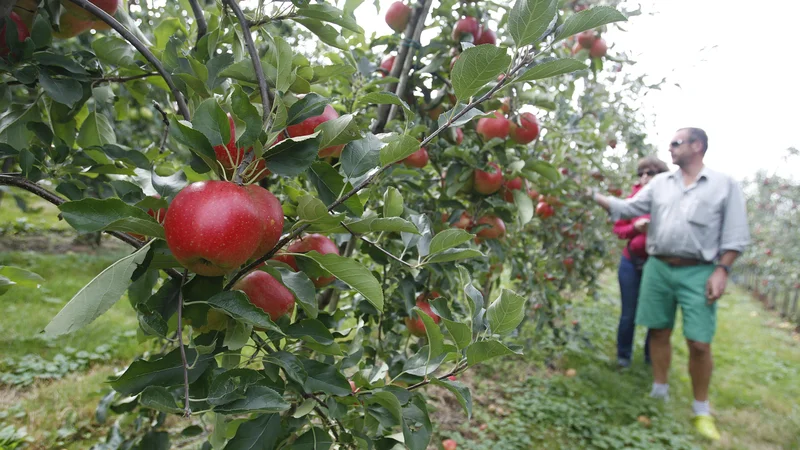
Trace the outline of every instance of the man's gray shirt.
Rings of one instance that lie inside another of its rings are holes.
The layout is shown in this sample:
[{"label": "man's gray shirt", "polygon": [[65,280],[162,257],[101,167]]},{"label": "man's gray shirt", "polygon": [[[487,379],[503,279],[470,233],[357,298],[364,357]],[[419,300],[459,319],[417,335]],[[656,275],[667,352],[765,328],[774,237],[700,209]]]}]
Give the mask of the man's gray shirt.
[{"label": "man's gray shirt", "polygon": [[723,253],[730,250],[742,253],[750,241],[744,198],[738,183],[729,176],[704,167],[699,174],[696,182],[686,187],[680,170],[670,173],[663,173],[656,176],[631,199],[609,198],[611,216],[613,220],[651,214],[651,221],[648,228],[646,249],[649,255],[670,256],[697,259],[710,262],[715,260]]}]

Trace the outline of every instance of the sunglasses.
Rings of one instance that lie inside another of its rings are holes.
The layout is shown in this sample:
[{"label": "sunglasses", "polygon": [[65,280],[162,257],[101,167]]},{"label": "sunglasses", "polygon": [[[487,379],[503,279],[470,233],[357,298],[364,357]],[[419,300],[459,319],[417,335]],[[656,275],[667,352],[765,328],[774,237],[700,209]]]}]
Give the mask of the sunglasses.
[{"label": "sunglasses", "polygon": [[692,143],[690,142],[694,142],[694,139],[684,140],[681,139],[677,140],[670,142],[670,147],[673,148],[677,148],[681,146],[683,144],[687,142]]},{"label": "sunglasses", "polygon": [[638,177],[641,177],[645,175],[652,177],[656,175],[657,173],[656,171],[652,170],[647,170],[643,171],[637,172]]}]

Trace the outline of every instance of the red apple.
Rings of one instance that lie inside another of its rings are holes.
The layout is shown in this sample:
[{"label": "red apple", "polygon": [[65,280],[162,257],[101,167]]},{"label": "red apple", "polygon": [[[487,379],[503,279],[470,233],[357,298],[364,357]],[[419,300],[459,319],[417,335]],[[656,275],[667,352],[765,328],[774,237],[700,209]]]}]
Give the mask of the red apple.
[{"label": "red apple", "polygon": [[[20,43],[30,36],[30,32],[28,27],[17,13],[12,11],[6,20],[10,19],[15,24],[17,32],[17,38]],[[10,51],[6,38],[7,25],[4,23],[0,30],[0,56],[4,56],[8,55]]]},{"label": "red apple", "polygon": [[484,239],[497,239],[505,235],[506,229],[504,221],[497,216],[487,215],[478,219],[475,225],[488,225],[490,227],[484,228],[477,232],[477,236],[475,239],[476,243],[477,243]]},{"label": "red apple", "polygon": [[248,297],[251,303],[265,312],[270,315],[271,319],[274,321],[292,311],[295,305],[295,297],[282,283],[266,272],[260,270],[256,270],[246,275],[234,284],[233,289],[243,291]]},{"label": "red apple", "polygon": [[[467,230],[471,228],[472,222],[472,217],[464,211],[459,218],[459,219],[454,222],[451,227]],[[442,222],[449,223],[450,213],[443,213],[442,218]]]},{"label": "red apple", "polygon": [[583,48],[580,44],[576,42],[573,46],[571,50],[571,53],[574,55],[583,50]]},{"label": "red apple", "polygon": [[484,141],[487,141],[495,137],[504,139],[508,136],[510,128],[510,121],[499,111],[495,111],[495,118],[483,118],[479,119],[476,128],[477,133],[481,136]]},{"label": "red apple", "polygon": [[264,222],[258,207],[254,201],[250,189],[225,181],[202,181],[191,184],[179,192],[172,201],[166,215],[164,225],[166,242],[173,255],[180,264],[199,275],[208,276],[221,276],[239,267],[251,257],[262,242],[262,233]]},{"label": "red apple", "polygon": [[[163,224],[165,219],[166,215],[167,208],[159,208],[156,212],[152,209],[148,209],[147,214],[154,218],[159,224]],[[147,239],[146,236],[134,233],[127,233],[135,238],[143,241]],[[159,199],[161,198],[159,194],[155,194],[149,197]]]},{"label": "red apple", "polygon": [[228,143],[225,145],[217,145],[213,147],[217,161],[219,162],[226,176],[230,178],[244,159],[244,148],[236,148],[236,137],[235,126],[233,118],[229,113],[228,117],[230,129],[230,137]]},{"label": "red apple", "polygon": [[[426,337],[425,325],[422,319],[417,316],[416,313],[412,313],[412,317],[407,317],[404,321],[410,333],[415,336],[420,337]],[[441,319],[437,314],[433,312],[424,294],[420,294],[416,300],[416,306],[433,319],[434,323],[438,324]],[[438,298],[440,295],[436,292],[431,292],[427,298]]]},{"label": "red apple", "polygon": [[463,141],[464,137],[463,130],[460,128],[448,128],[444,133],[445,139],[449,142],[456,145],[460,145]]},{"label": "red apple", "polygon": [[514,190],[521,190],[523,185],[523,181],[521,177],[516,177],[515,179],[509,180],[504,181],[502,188],[503,188],[502,194],[505,201],[510,202],[514,202],[514,198],[513,193]]},{"label": "red apple", "polygon": [[617,144],[617,140],[615,139],[610,139],[608,142],[608,144],[611,149],[615,149]]},{"label": "red apple", "polygon": [[386,23],[396,32],[403,32],[409,22],[412,10],[411,8],[401,1],[396,1],[390,5],[386,12],[385,19]]},{"label": "red apple", "polygon": [[255,184],[251,184],[244,187],[251,197],[253,203],[257,210],[262,223],[261,227],[258,231],[261,240],[252,255],[250,259],[257,259],[263,256],[272,249],[279,240],[283,231],[284,215],[280,201],[269,191]]},{"label": "red apple", "polygon": [[605,56],[607,52],[607,45],[603,38],[597,38],[592,45],[590,51],[590,56],[593,58],[599,58]]},{"label": "red apple", "polygon": [[496,163],[492,162],[487,165],[495,170],[492,172],[487,172],[482,170],[476,169],[473,174],[474,183],[473,187],[476,193],[477,192],[484,195],[489,195],[495,193],[502,187],[503,181],[502,171]]},{"label": "red apple", "polygon": [[[61,5],[70,13],[81,19],[93,21],[98,20],[95,15],[68,0],[61,0]],[[89,0],[89,2],[100,8],[102,10],[112,16],[115,14],[119,4],[119,0]]]},{"label": "red apple", "polygon": [[472,17],[465,17],[458,20],[452,32],[451,36],[454,41],[459,42],[463,40],[464,35],[472,35],[472,41],[474,44],[478,40],[480,31],[480,26],[476,18]]},{"label": "red apple", "polygon": [[[326,105],[322,114],[308,118],[299,124],[288,126],[286,129],[290,137],[306,136],[314,133],[316,127],[325,122],[332,119],[338,118],[339,116],[335,109],[330,105]],[[344,144],[325,148],[318,151],[318,156],[322,158],[330,156],[338,157],[344,147]]]},{"label": "red apple", "polygon": [[539,134],[539,124],[536,116],[526,111],[519,116],[519,125],[518,125],[510,121],[510,136],[513,141],[519,144],[528,144],[537,138]]},{"label": "red apple", "polygon": [[425,147],[421,147],[420,149],[415,152],[404,159],[403,162],[406,166],[411,167],[422,168],[427,165],[429,160],[429,156],[427,151]]},{"label": "red apple", "polygon": [[572,257],[568,257],[563,260],[563,264],[567,272],[571,272],[573,270],[574,264],[574,260]]},{"label": "red apple", "polygon": [[442,449],[445,450],[456,450],[457,448],[457,442],[452,439],[446,439],[442,441]]},{"label": "red apple", "polygon": [[496,35],[494,31],[490,29],[481,27],[478,37],[474,42],[474,45],[489,44],[496,45]]},{"label": "red apple", "polygon": [[[295,241],[287,247],[287,253],[306,253],[312,251],[316,251],[321,254],[327,254],[331,253],[339,255],[339,249],[333,241],[324,235],[318,234],[309,234]],[[296,271],[300,270],[293,255],[279,254],[272,259],[286,263]],[[335,276],[322,276],[311,280],[317,288],[324,287],[334,281]]]},{"label": "red apple", "polygon": [[380,65],[379,70],[384,76],[390,74],[393,68],[396,57],[392,55],[382,61]]},{"label": "red apple", "polygon": [[544,219],[548,218],[554,215],[554,210],[551,205],[544,201],[540,201],[537,205],[535,211],[536,215]]},{"label": "red apple", "polygon": [[582,32],[577,35],[577,41],[581,47],[589,49],[591,48],[596,39],[596,35],[594,30],[587,30]]}]

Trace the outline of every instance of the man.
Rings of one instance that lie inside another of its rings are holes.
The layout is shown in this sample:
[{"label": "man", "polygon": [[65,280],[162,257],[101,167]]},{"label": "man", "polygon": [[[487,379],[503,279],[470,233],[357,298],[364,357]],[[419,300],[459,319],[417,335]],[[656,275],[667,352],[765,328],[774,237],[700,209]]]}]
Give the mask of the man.
[{"label": "man", "polygon": [[624,200],[594,193],[593,199],[611,213],[613,220],[651,214],[650,222],[640,221],[635,225],[647,234],[647,253],[651,255],[644,267],[636,323],[650,329],[650,347],[654,378],[651,397],[668,399],[668,373],[671,357],[670,341],[677,306],[682,307],[683,331],[689,350],[689,368],[695,400],[693,404],[694,426],[702,436],[717,441],[720,436],[710,412],[708,393],[712,370],[711,342],[716,329],[716,302],[724,293],[731,265],[750,241],[743,195],[737,183],[728,176],[707,168],[702,161],[709,145],[706,133],[698,128],[679,129],[670,144],[670,153],[679,170],[658,175],[632,198]]}]

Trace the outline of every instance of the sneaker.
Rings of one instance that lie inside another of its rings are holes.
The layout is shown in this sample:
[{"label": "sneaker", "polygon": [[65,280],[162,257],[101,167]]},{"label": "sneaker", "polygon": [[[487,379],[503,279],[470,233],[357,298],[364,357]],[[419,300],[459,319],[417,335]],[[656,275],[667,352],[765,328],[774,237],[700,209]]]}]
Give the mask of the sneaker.
[{"label": "sneaker", "polygon": [[721,438],[720,434],[716,427],[715,422],[713,417],[709,415],[700,415],[694,417],[692,421],[695,428],[700,435],[709,440],[716,441],[720,440]]},{"label": "sneaker", "polygon": [[630,359],[622,358],[618,358],[617,361],[617,366],[620,368],[629,368],[631,365],[631,361]]}]

